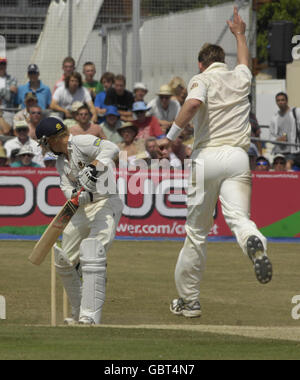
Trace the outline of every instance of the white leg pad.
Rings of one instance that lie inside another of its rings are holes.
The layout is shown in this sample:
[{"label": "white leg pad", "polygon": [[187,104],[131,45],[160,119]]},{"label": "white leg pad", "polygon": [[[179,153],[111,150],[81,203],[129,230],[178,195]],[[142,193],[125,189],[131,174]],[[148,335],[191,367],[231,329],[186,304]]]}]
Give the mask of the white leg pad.
[{"label": "white leg pad", "polygon": [[74,265],[70,261],[67,256],[60,247],[56,245],[54,246],[55,258],[55,262],[56,270],[61,279],[62,282],[65,289],[72,308],[72,318],[77,321],[79,320],[80,307],[81,303],[81,297],[82,285],[80,277]]},{"label": "white leg pad", "polygon": [[80,248],[80,258],[82,271],[83,281],[82,300],[81,304],[80,319],[89,318],[96,324],[100,324],[101,320],[102,308],[105,300],[106,290],[106,253],[104,248],[100,241],[96,239],[89,238],[82,241]]}]

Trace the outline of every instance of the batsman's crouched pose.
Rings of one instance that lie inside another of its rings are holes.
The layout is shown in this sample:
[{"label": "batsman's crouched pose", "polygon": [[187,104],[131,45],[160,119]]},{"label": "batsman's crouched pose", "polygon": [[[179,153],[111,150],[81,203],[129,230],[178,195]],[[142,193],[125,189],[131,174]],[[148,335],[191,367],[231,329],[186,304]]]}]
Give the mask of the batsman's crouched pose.
[{"label": "batsman's crouched pose", "polygon": [[[102,308],[105,299],[106,287],[106,258],[107,252],[114,239],[117,226],[119,222],[123,208],[123,203],[117,194],[108,194],[99,193],[99,176],[107,170],[111,162],[119,152],[118,147],[114,144],[91,135],[71,136],[61,120],[51,117],[43,120],[37,128],[36,135],[42,147],[58,155],[57,168],[61,178],[61,188],[67,199],[78,197],[79,208],[64,231],[61,249],[57,244],[55,248],[55,262],[57,270],[67,294],[72,307],[72,318],[66,320],[67,325],[77,323],[89,325],[100,323]],[[82,281],[77,269],[80,261],[82,272]]]},{"label": "batsman's crouched pose", "polygon": [[[193,164],[191,180],[189,184],[188,199],[188,213],[186,227],[187,237],[183,248],[179,256],[175,273],[175,280],[179,297],[172,302],[170,308],[172,313],[189,317],[197,317],[201,316],[200,295],[200,284],[205,269],[206,259],[206,238],[213,224],[213,215],[218,198],[221,202],[223,213],[227,223],[235,235],[239,244],[243,251],[252,261],[257,279],[264,284],[268,283],[272,277],[272,265],[266,253],[267,247],[267,240],[259,231],[254,223],[249,219],[251,190],[251,175],[247,151],[250,145],[250,132],[249,115],[250,107],[248,96],[250,92],[252,75],[248,67],[249,57],[245,34],[246,26],[235,7],[233,22],[227,22],[237,41],[238,64],[234,70],[230,71],[225,63],[225,54],[221,47],[214,45],[205,46],[199,54],[199,67],[201,73],[193,78],[189,85],[189,95],[167,137],[170,141],[175,140],[192,118],[199,112],[199,125],[195,129],[195,143],[192,159]],[[200,180],[197,184],[197,175],[200,171]],[[204,189],[200,188],[204,183]]]}]

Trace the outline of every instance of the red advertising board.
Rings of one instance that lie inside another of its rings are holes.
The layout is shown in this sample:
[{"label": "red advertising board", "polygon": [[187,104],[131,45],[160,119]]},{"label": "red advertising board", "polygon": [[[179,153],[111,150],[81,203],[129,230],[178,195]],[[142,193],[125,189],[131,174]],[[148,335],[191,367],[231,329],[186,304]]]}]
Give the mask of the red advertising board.
[{"label": "red advertising board", "polygon": [[[166,238],[185,238],[186,197],[182,186],[187,184],[187,176],[173,173],[170,178],[162,173],[148,173],[142,177],[139,172],[124,176],[122,173],[118,177],[118,183],[125,206],[122,218],[118,227],[117,236],[127,238]],[[1,168],[0,173],[0,234],[27,235],[39,235],[58,212],[65,201],[64,196],[59,187],[59,177],[56,169],[21,169]],[[275,237],[300,237],[300,203],[298,199],[300,191],[300,175],[297,171],[292,173],[258,172],[253,172],[253,185],[251,217],[266,236]],[[233,236],[224,220],[219,203],[216,208],[215,222],[210,235],[216,237]],[[128,185],[134,183],[137,190],[126,192],[126,187],[133,189]],[[144,194],[139,193],[139,188],[148,189]]]}]

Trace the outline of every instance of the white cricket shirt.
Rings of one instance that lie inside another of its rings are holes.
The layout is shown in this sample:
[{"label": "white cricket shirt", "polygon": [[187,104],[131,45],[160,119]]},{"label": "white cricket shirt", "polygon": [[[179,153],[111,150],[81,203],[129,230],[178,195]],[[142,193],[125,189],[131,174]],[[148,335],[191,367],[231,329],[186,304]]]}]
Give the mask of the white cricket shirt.
[{"label": "white cricket shirt", "polygon": [[233,71],[229,71],[227,65],[222,63],[213,63],[202,73],[193,77],[190,82],[188,88],[188,95],[187,99],[198,99],[203,103],[200,108],[198,114],[198,125],[195,129],[195,138],[194,149],[209,147],[216,147],[226,145],[240,147],[248,151],[250,144],[251,127],[249,120],[250,104],[248,98],[251,88],[252,75],[249,69],[246,65],[237,65]]}]

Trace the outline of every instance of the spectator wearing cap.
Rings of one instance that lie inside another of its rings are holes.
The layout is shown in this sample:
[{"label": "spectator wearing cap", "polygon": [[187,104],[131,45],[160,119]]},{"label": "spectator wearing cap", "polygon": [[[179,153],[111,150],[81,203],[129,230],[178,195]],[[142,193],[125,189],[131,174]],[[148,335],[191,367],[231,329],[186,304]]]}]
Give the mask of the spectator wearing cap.
[{"label": "spectator wearing cap", "polygon": [[147,95],[148,91],[148,90],[145,84],[141,82],[138,82],[134,84],[133,93],[135,102],[145,102],[145,96]]},{"label": "spectator wearing cap", "polygon": [[155,98],[149,102],[148,106],[151,107],[151,114],[157,117],[160,123],[162,129],[165,134],[167,129],[171,127],[178,114],[180,110],[180,105],[175,101],[171,99],[172,95],[171,88],[166,84],[161,86],[156,98]]},{"label": "spectator wearing cap", "polygon": [[44,111],[50,107],[52,96],[50,88],[43,83],[40,79],[40,72],[38,66],[35,64],[30,64],[28,67],[27,72],[29,80],[25,85],[19,86],[18,90],[17,99],[17,104],[21,105],[22,109],[26,108],[26,95],[30,92],[36,95],[39,107],[40,106]]},{"label": "spectator wearing cap", "polygon": [[151,110],[151,107],[149,107],[143,102],[135,102],[133,105],[132,111],[134,115],[136,120],[133,121],[133,123],[138,129],[137,139],[143,139],[145,140],[151,137],[161,138],[165,137],[161,127],[158,119],[154,116],[146,116],[147,112]]},{"label": "spectator wearing cap", "polygon": [[83,86],[82,78],[81,74],[77,72],[74,72],[66,78],[64,87],[60,86],[53,95],[52,100],[50,107],[52,110],[59,113],[60,117],[64,117],[65,119],[72,118],[71,109],[73,103],[77,101],[81,102],[88,105],[89,109],[92,114],[92,120],[95,124],[98,119],[97,113],[89,91]]},{"label": "spectator wearing cap", "polygon": [[131,122],[127,122],[122,125],[118,130],[119,133],[123,140],[124,141],[118,145],[121,151],[120,156],[120,160],[124,162],[128,160],[129,164],[134,164],[138,154],[145,152],[145,146],[143,140],[135,140],[138,133],[138,128]]},{"label": "spectator wearing cap", "polygon": [[272,165],[272,170],[275,171],[279,172],[278,171],[282,172],[283,171],[287,171],[287,161],[286,157],[282,154],[278,154],[274,157]]},{"label": "spectator wearing cap", "polygon": [[120,115],[118,112],[117,108],[114,106],[107,106],[107,108],[106,112],[104,116],[105,120],[104,122],[100,124],[101,130],[102,128],[103,133],[106,137],[106,139],[116,144],[120,144],[123,140],[121,136],[118,131],[118,129],[122,126],[122,122],[120,120]]},{"label": "spectator wearing cap", "polygon": [[[1,58],[0,61],[0,109],[6,109],[11,109],[15,107],[16,99],[18,90],[17,87],[17,80],[12,76],[7,73],[7,58]],[[2,115],[6,122],[11,126],[13,125],[13,120],[14,112],[10,112],[6,110],[4,110],[3,115]]]},{"label": "spectator wearing cap", "polygon": [[29,120],[29,110],[31,106],[37,106],[38,104],[38,100],[36,94],[32,92],[27,92],[24,99],[25,107],[15,114],[14,118],[14,122],[17,121],[24,121],[24,119],[27,123]]},{"label": "spectator wearing cap", "polygon": [[76,135],[85,135],[87,134],[95,136],[104,139],[106,138],[99,124],[96,124],[91,121],[91,116],[92,116],[89,109],[87,105],[82,105],[78,110],[76,115],[76,119],[78,123],[70,128],[70,133],[75,136]]},{"label": "spectator wearing cap", "polygon": [[112,105],[116,106],[121,116],[121,120],[125,122],[132,122],[132,114],[131,110],[134,102],[134,97],[132,93],[126,89],[126,77],[120,74],[115,77],[114,87],[110,88],[107,92],[105,100],[105,106]]},{"label": "spectator wearing cap", "polygon": [[270,164],[269,160],[265,157],[263,156],[259,156],[258,158],[257,156],[255,170],[258,171],[269,171],[270,169]]},{"label": "spectator wearing cap", "polygon": [[17,161],[13,162],[10,166],[16,168],[25,167],[29,167],[40,168],[41,166],[33,161],[35,154],[32,148],[28,145],[24,145],[20,150],[18,154],[17,155]]},{"label": "spectator wearing cap", "polygon": [[7,155],[5,150],[1,145],[0,147],[0,167],[9,167],[9,165],[7,164],[8,158],[7,160]]},{"label": "spectator wearing cap", "polygon": [[74,126],[78,124],[78,120],[77,117],[79,108],[81,108],[85,104],[79,101],[76,101],[72,104],[70,112],[72,118],[65,119],[64,122],[65,126],[69,129]]},{"label": "spectator wearing cap", "polygon": [[106,72],[101,76],[100,83],[103,85],[104,89],[102,92],[98,93],[95,99],[94,103],[98,116],[98,123],[100,124],[105,121],[104,115],[106,111],[107,107],[105,104],[106,95],[108,90],[113,87],[115,79],[115,75],[110,72]]},{"label": "spectator wearing cap", "polygon": [[15,121],[14,124],[14,129],[15,137],[9,140],[3,145],[6,150],[7,156],[10,161],[11,155],[14,150],[20,150],[25,144],[31,147],[34,153],[34,157],[33,161],[42,166],[43,166],[43,158],[42,151],[37,141],[29,137],[29,127],[26,121]]}]

